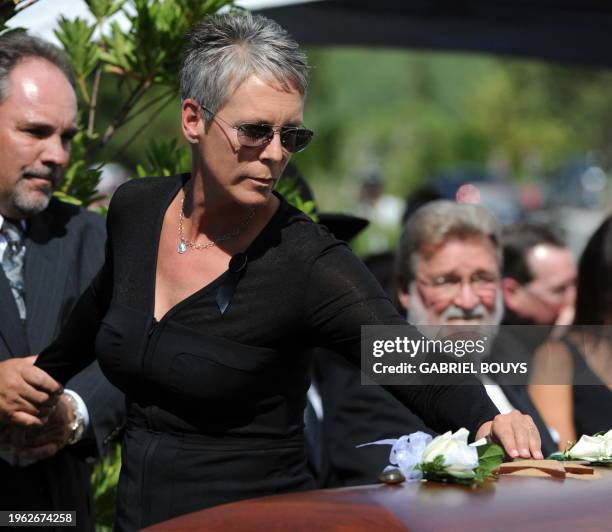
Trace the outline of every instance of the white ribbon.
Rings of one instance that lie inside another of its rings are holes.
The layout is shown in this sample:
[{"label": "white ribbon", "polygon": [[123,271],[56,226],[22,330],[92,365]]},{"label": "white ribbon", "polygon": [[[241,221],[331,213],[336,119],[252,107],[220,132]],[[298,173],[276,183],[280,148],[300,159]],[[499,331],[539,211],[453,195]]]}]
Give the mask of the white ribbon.
[{"label": "white ribbon", "polygon": [[392,447],[389,458],[390,465],[385,468],[384,471],[398,468],[407,481],[415,482],[423,478],[423,472],[414,468],[421,463],[424,451],[426,447],[432,440],[432,436],[421,431],[410,434],[402,436],[398,439],[388,439],[362,444],[357,446],[357,448],[372,445],[391,445]]}]

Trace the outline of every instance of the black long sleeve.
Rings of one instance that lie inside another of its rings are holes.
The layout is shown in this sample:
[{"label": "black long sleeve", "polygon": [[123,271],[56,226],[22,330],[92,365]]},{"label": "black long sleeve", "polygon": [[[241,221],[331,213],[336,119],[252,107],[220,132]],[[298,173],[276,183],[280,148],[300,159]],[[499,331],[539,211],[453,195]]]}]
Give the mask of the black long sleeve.
[{"label": "black long sleeve", "polygon": [[55,341],[41,352],[35,364],[64,385],[70,379],[90,364],[95,361],[95,339],[102,319],[109,305],[112,294],[112,262],[109,242],[107,242],[106,260],[100,271],[80,298],[72,311],[66,324]]},{"label": "black long sleeve", "polygon": [[[212,335],[245,345],[274,349],[280,354],[298,337],[306,344],[323,347],[342,354],[354,364],[360,366],[361,325],[399,325],[410,328],[396,311],[371,274],[346,245],[336,240],[323,228],[314,224],[300,212],[283,202],[278,212],[246,252],[250,259],[225,314],[220,314],[216,301],[216,284],[204,287],[170,313],[172,322],[200,334]],[[129,355],[119,355],[106,337],[106,368],[117,372],[117,385],[124,391],[140,382],[141,365],[129,357],[150,357],[142,347],[148,345],[138,336],[147,330],[144,320],[150,319],[154,297],[156,252],[165,208],[182,183],[183,177],[132,181],[117,190],[109,211],[107,256],[105,266],[78,303],[68,323],[57,340],[40,355],[38,365],[63,382],[92,361],[97,333],[111,301],[117,310],[110,318],[111,328],[128,331],[130,338],[121,349],[129,349]],[[388,386],[389,391],[434,429],[441,431],[465,426],[474,433],[479,426],[496,415],[497,411],[480,384],[465,376],[466,386]],[[126,322],[126,308],[129,316],[137,313],[138,326]],[[295,359],[293,373],[303,363]],[[240,366],[245,362],[238,358],[236,362]]]}]

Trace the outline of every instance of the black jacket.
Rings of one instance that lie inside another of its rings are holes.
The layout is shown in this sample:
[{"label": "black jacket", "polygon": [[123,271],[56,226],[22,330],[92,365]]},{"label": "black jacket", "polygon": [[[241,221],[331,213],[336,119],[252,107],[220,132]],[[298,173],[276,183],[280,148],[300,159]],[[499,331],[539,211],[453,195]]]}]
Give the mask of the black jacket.
[{"label": "black jacket", "polygon": [[[47,210],[27,221],[26,232],[25,287],[26,293],[27,325],[25,330],[20,321],[17,308],[4,273],[0,267],[0,362],[12,357],[21,357],[40,353],[55,337],[61,329],[75,303],[102,265],[104,257],[105,230],[103,217],[52,198]],[[124,414],[124,396],[104,378],[96,362],[75,376],[66,386],[80,395],[89,409],[90,427],[82,441],[59,452],[53,457],[24,468],[12,467],[0,459],[0,509],[77,510],[77,530],[94,530],[89,479],[91,469],[84,457],[102,453],[111,436],[121,424]]]}]

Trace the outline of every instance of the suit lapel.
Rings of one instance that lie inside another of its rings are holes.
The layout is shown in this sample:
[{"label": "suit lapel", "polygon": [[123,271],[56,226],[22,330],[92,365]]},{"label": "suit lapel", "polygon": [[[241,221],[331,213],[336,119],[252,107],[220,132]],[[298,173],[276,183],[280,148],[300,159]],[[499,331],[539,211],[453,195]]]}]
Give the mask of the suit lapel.
[{"label": "suit lapel", "polygon": [[19,312],[12,293],[7,279],[1,266],[0,267],[0,337],[6,347],[6,349],[0,344],[0,360],[12,357],[23,356],[29,354],[28,344],[26,334],[19,317]]},{"label": "suit lapel", "polygon": [[27,337],[31,346],[44,346],[55,333],[57,322],[57,318],[60,314],[62,303],[62,295],[66,281],[67,271],[64,238],[57,238],[53,231],[53,222],[50,211],[51,207],[39,215],[31,219],[27,230],[25,275],[27,322]]}]

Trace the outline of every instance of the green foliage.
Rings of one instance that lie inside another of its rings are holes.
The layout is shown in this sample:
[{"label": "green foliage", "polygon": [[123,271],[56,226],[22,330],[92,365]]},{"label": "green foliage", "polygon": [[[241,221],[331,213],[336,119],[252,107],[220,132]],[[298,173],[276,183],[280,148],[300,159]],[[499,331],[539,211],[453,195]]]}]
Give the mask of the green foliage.
[{"label": "green foliage", "polygon": [[98,22],[112,16],[120,10],[125,3],[125,0],[84,0],[88,7],[91,14],[95,17]]},{"label": "green foliage", "polygon": [[298,183],[296,178],[291,176],[284,176],[279,182],[275,190],[285,198],[285,200],[306,214],[315,221],[318,221],[315,202],[311,200],[304,200],[300,195]]},{"label": "green foliage", "polygon": [[138,177],[153,176],[166,176],[179,174],[189,171],[191,162],[190,155],[187,149],[179,147],[177,139],[164,140],[158,141],[154,139],[150,142],[146,155],[146,165],[137,165],[137,173]]},{"label": "green foliage", "polygon": [[[99,179],[101,167],[109,156],[105,148],[118,131],[137,118],[141,120],[140,128],[118,148],[119,155],[137,138],[178,94],[178,73],[185,34],[191,26],[226,6],[232,6],[232,0],[85,0],[95,22],[90,23],[78,18],[71,20],[61,16],[56,34],[62,44],[74,68],[81,105],[81,130],[74,143],[71,161],[66,174],[66,181],[57,194],[65,200],[87,205],[95,198],[95,187]],[[147,163],[150,168],[138,167],[138,173],[185,171],[185,157],[176,149],[175,140],[169,138],[166,143],[160,142],[147,148]],[[104,127],[99,118],[99,92],[105,77],[114,79],[118,88],[116,92],[120,99]],[[111,23],[109,32],[103,32],[109,18],[120,12],[129,20],[129,27],[124,32],[116,21]]]},{"label": "green foliage", "polygon": [[206,1],[184,0],[131,0],[130,4],[134,11],[123,10],[130,23],[130,28],[124,36],[116,24],[110,39],[104,40],[107,50],[103,57],[109,67],[115,67],[123,74],[145,83],[158,83],[173,87],[177,87],[177,75],[180,64],[181,52],[184,45],[184,35],[194,23],[202,20],[207,16],[232,3],[227,0],[210,0]]},{"label": "green foliage", "polygon": [[66,171],[64,178],[59,188],[56,192],[56,196],[65,201],[80,205],[87,205],[96,199],[96,187],[99,181],[101,173],[101,166],[94,167],[85,160],[85,154],[87,147],[95,139],[96,135],[80,129],[73,139],[72,143],[71,160],[72,162]]},{"label": "green foliage", "polygon": [[92,40],[96,26],[92,24],[88,24],[85,20],[78,18],[73,20],[69,20],[62,16],[58,22],[59,30],[54,32],[62,44],[74,70],[75,76],[82,100],[89,105],[91,101],[90,95],[87,86],[87,79],[97,66],[99,61],[100,53],[98,46]]},{"label": "green foliage", "polygon": [[96,528],[98,532],[107,531],[111,531],[114,523],[116,494],[118,480],[121,467],[121,450],[119,444],[115,444],[111,450],[101,461],[96,464],[91,480],[92,489],[95,501],[96,523]]},{"label": "green foliage", "polygon": [[[498,176],[520,181],[543,181],[547,175],[571,158],[588,153],[595,153],[606,171],[612,166],[612,106],[612,75],[610,71],[463,54],[414,52],[409,50],[329,49],[311,51],[312,79],[304,122],[316,132],[310,147],[296,157],[296,163],[313,184],[323,210],[336,209],[340,200],[347,209],[355,205],[358,195],[356,183],[375,168],[385,177],[387,191],[403,198],[438,174],[457,167],[477,167],[494,170]],[[337,189],[339,193],[323,195],[319,190]]]},{"label": "green foliage", "polygon": [[475,482],[481,482],[486,478],[492,476],[499,467],[503,461],[504,455],[503,449],[498,444],[486,444],[477,447],[479,460],[479,464],[475,471]]},{"label": "green foliage", "polygon": [[104,37],[104,46],[100,51],[100,57],[106,63],[105,67],[105,71],[110,73],[117,72],[121,72],[126,73],[130,71],[131,65],[136,62],[134,50],[134,44],[123,31],[117,22],[112,22],[110,35]]}]

